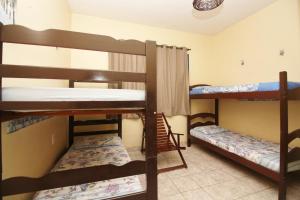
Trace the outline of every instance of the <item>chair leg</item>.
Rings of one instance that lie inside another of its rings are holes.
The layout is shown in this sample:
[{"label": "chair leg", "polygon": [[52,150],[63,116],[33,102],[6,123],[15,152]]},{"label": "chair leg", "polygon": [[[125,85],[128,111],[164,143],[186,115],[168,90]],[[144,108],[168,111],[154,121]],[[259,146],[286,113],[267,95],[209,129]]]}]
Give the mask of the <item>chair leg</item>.
[{"label": "chair leg", "polygon": [[177,145],[177,150],[179,154],[185,168],[187,168],[187,165],[185,160],[182,154],[180,144],[180,137],[181,136],[177,135],[178,139],[177,137],[177,143],[178,147]]},{"label": "chair leg", "polygon": [[[183,148],[181,148],[180,135],[177,135],[177,150],[179,154],[185,168],[187,168],[187,165],[185,160],[182,154],[181,149],[185,149]],[[173,138],[175,141],[174,137]]]},{"label": "chair leg", "polygon": [[182,161],[185,168],[189,168],[187,166],[187,164],[184,158],[180,149],[178,147],[178,152]]}]

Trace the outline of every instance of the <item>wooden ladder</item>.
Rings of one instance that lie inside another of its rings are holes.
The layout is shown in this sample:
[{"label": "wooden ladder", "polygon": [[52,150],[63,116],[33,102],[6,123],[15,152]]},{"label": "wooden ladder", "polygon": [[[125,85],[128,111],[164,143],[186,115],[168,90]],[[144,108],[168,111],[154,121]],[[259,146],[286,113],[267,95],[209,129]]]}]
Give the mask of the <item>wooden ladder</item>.
[{"label": "wooden ladder", "polygon": [[[70,116],[69,119],[69,144],[71,145],[73,142],[73,137],[76,136],[96,135],[101,134],[118,134],[118,136],[122,138],[122,115],[114,115],[116,116],[111,116],[104,119],[83,120],[74,120],[74,116]],[[115,125],[118,127],[107,130],[101,130],[93,131],[77,132],[75,131],[75,127],[80,126],[93,126],[97,125]]]}]

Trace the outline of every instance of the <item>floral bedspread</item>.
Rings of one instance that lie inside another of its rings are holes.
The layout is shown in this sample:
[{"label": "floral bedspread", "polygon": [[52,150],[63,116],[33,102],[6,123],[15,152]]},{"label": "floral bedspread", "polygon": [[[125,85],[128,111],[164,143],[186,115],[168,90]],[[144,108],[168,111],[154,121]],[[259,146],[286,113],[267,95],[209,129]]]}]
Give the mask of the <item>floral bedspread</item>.
[{"label": "floral bedspread", "polygon": [[241,92],[251,92],[258,91],[259,87],[259,84],[240,84],[242,85],[224,86],[202,86],[191,89],[193,90],[189,93],[192,94],[203,94],[218,93],[222,93]]},{"label": "floral bedspread", "polygon": [[[205,141],[217,146],[230,152],[236,154],[253,162],[275,171],[279,172],[280,162],[280,145],[278,144],[248,136],[241,135],[220,127],[213,125],[212,126],[196,127],[190,131],[191,135]],[[294,171],[300,169],[300,161],[290,163],[288,167],[288,171]]]},{"label": "floral bedspread", "polygon": [[[111,164],[120,166],[130,162],[130,158],[125,148],[122,144],[120,138],[116,136],[103,136],[99,135],[95,136],[75,137],[74,144],[65,155],[61,158],[52,171],[58,171],[95,166]],[[143,188],[138,177],[136,176],[127,177],[79,185],[48,190],[47,190],[36,193],[34,200],[49,200],[47,199],[56,200],[97,200],[118,197],[143,191]]]},{"label": "floral bedspread", "polygon": [[[278,82],[263,82],[259,83],[249,84],[244,84],[228,86],[201,86],[193,88],[190,94],[193,95],[200,94],[219,93],[224,93],[241,92],[245,92],[264,91],[278,91],[280,87],[280,83]],[[300,83],[298,82],[288,82],[288,89],[292,90],[290,89],[300,88]]]}]

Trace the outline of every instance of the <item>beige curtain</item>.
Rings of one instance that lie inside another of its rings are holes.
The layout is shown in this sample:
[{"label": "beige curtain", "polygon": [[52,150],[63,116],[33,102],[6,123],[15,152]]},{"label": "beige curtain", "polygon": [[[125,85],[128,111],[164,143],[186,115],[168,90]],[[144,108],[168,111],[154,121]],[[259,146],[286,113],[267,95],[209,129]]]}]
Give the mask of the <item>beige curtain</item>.
[{"label": "beige curtain", "polygon": [[[157,96],[158,104],[157,108],[158,112],[164,112],[168,116],[181,115],[185,115],[189,114],[189,88],[188,65],[188,57],[186,49],[168,48],[163,46],[157,48]],[[109,53],[109,70],[113,71],[136,72],[144,73],[146,64],[144,56],[129,55],[125,54],[113,53]],[[122,87],[126,89],[144,89],[144,83],[123,83]]]},{"label": "beige curtain", "polygon": [[[109,70],[111,71],[132,72],[145,73],[146,69],[146,61],[145,56],[131,55],[127,54],[113,53],[109,53]],[[133,89],[144,90],[145,88],[145,84],[143,83],[123,82],[122,84],[122,88],[127,89]],[[124,113],[123,118],[138,118],[138,116],[134,114],[125,114]],[[111,88],[114,88],[115,84],[112,84],[108,86]]]},{"label": "beige curtain", "polygon": [[[109,53],[109,70],[112,71],[131,72],[145,73],[146,69],[146,61],[144,56],[130,55],[126,54],[114,53]],[[141,90],[145,89],[145,87],[144,83],[142,83],[122,82],[122,88],[127,89],[137,89]]]},{"label": "beige curtain", "polygon": [[187,49],[177,49],[176,47],[170,48],[162,47],[157,49],[157,75],[158,85],[157,89],[158,107],[158,112],[164,112],[168,116],[181,115],[185,115],[189,114],[189,87],[188,64],[188,58]]}]

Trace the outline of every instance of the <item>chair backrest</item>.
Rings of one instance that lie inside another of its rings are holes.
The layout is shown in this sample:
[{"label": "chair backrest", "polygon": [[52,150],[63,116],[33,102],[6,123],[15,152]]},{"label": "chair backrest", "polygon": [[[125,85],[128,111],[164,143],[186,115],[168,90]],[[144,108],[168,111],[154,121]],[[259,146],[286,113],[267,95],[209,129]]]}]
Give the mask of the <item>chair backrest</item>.
[{"label": "chair backrest", "polygon": [[[156,114],[157,128],[157,153],[160,153],[172,151],[178,151],[178,152],[183,163],[182,165],[179,165],[171,167],[167,167],[159,170],[160,174],[162,172],[166,172],[171,171],[176,169],[187,168],[187,165],[181,152],[179,134],[177,134],[177,142],[174,136],[174,134],[171,130],[171,127],[168,122],[164,114],[165,113],[158,113]],[[145,132],[145,128],[144,127],[143,133],[142,146],[142,152],[144,149]],[[139,115],[140,117],[144,126],[145,127],[145,116],[140,114]]]},{"label": "chair backrest", "polygon": [[[157,133],[164,133],[168,134],[169,130],[170,132],[170,127],[168,123],[164,114],[165,113],[158,113],[156,114],[157,126]],[[143,126],[144,128],[145,126],[145,115],[141,114],[139,114],[137,115],[141,118]]]},{"label": "chair backrest", "polygon": [[157,126],[157,135],[168,135],[168,134],[170,130],[170,128],[166,119],[167,118],[165,118],[163,113],[158,113],[156,114]]},{"label": "chair backrest", "polygon": [[[174,146],[175,146],[171,140],[170,136],[171,132],[170,126],[169,125],[164,114],[162,113],[158,113],[156,114],[157,126],[157,146],[158,152],[172,150],[174,150]],[[145,116],[141,114],[139,114],[140,117],[142,121],[144,128],[145,126]]]}]

